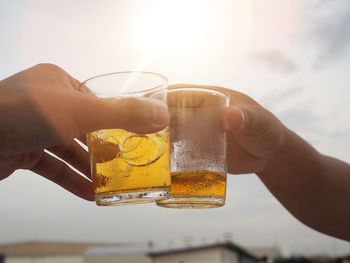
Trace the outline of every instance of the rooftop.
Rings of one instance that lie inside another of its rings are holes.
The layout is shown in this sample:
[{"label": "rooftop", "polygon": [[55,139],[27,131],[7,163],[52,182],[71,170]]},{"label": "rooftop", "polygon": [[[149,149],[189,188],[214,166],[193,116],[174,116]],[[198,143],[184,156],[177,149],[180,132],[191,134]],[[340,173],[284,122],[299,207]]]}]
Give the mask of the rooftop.
[{"label": "rooftop", "polygon": [[209,245],[199,246],[193,246],[177,249],[164,250],[155,252],[149,253],[149,256],[154,257],[158,257],[158,256],[174,254],[179,253],[189,252],[205,250],[213,248],[222,248],[227,249],[233,251],[237,253],[241,256],[244,256],[255,260],[259,260],[260,258],[252,254],[241,247],[237,245],[230,242],[226,242],[224,243],[217,243]]},{"label": "rooftop", "polygon": [[0,244],[0,255],[3,254],[9,256],[48,256],[61,255],[59,256],[68,255],[82,255],[86,251],[93,248],[98,248],[102,247],[105,248],[117,248],[130,246],[132,244],[120,243],[99,243],[77,242],[64,242],[42,241],[27,241],[29,242],[24,242],[5,244]]}]

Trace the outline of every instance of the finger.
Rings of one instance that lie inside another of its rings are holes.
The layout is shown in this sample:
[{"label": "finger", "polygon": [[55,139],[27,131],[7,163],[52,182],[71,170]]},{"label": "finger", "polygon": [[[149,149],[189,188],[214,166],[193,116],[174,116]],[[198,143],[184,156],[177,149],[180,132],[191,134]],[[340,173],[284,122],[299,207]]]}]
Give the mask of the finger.
[{"label": "finger", "polygon": [[44,153],[41,159],[37,163],[31,170],[32,171],[63,187],[65,189],[79,197],[90,201],[94,200],[94,195],[92,183],[87,179],[82,177],[71,169],[65,164],[47,153]]},{"label": "finger", "polygon": [[57,156],[71,165],[82,173],[89,178],[91,178],[90,166],[89,157],[89,153],[84,149],[76,142],[74,140],[69,143],[52,147],[48,149],[51,152]]},{"label": "finger", "polygon": [[238,106],[227,108],[225,115],[227,126],[234,135],[237,141],[241,146],[241,147],[254,156],[268,158],[279,146],[283,140],[283,131],[282,133],[283,126],[272,114],[262,107],[253,105]]},{"label": "finger", "polygon": [[67,76],[70,82],[72,87],[76,90],[80,90],[80,88],[82,85],[82,83],[67,73]]},{"label": "finger", "polygon": [[264,168],[265,163],[265,159],[259,158],[254,156],[242,148],[240,144],[236,140],[234,135],[229,131],[227,134],[228,138],[227,142],[229,151],[228,152],[227,160],[228,166],[228,173],[239,174],[250,173],[260,171]]},{"label": "finger", "polygon": [[19,154],[6,157],[4,156],[0,156],[0,180],[1,180],[12,174],[16,169],[29,169],[34,166],[41,157],[43,153],[43,150],[37,150],[39,151],[34,151],[32,152]]},{"label": "finger", "polygon": [[[94,93],[82,83],[73,77],[71,76],[67,73],[70,81],[73,88],[79,92],[86,93],[95,97],[96,97]],[[87,136],[88,135],[84,134],[75,139],[77,140],[85,146],[87,147]]]},{"label": "finger", "polygon": [[94,93],[87,87],[81,82],[80,81],[76,79],[67,72],[63,70],[62,71],[65,75],[66,78],[70,85],[69,86],[75,90],[79,92],[88,94],[96,97]]},{"label": "finger", "polygon": [[[167,99],[169,107],[172,107],[176,108],[181,107],[192,108],[217,106],[226,104],[227,98],[226,96],[223,96],[223,92],[219,92],[215,90],[210,87],[206,86],[199,86],[195,88],[190,85],[185,85],[183,86],[177,85],[172,87],[168,90]],[[208,93],[208,87],[210,91]]]},{"label": "finger", "polygon": [[168,87],[169,92],[170,91],[174,89],[181,89],[183,88],[194,89],[194,90],[203,88],[221,92],[229,96],[230,96],[230,105],[244,104],[255,105],[259,105],[258,103],[248,96],[236,90],[226,88],[218,86],[208,85],[188,84],[173,84]]},{"label": "finger", "polygon": [[231,106],[231,107],[224,108],[223,113],[225,125],[226,129],[230,130],[233,132],[242,130],[244,126],[245,122],[245,116],[241,110],[235,106]]},{"label": "finger", "polygon": [[79,92],[85,93],[95,97],[97,97],[88,87],[79,81],[70,76],[68,77],[70,77],[70,81],[72,85],[73,88]]},{"label": "finger", "polygon": [[103,129],[109,129],[116,128],[125,129],[132,132],[139,133],[151,133],[156,132],[166,127],[169,121],[169,112],[166,104],[158,100],[147,98],[119,98],[101,99],[89,96],[89,98],[83,101],[80,98],[79,103],[80,110],[75,113],[79,116],[75,117],[78,122],[80,135],[93,131]]},{"label": "finger", "polygon": [[85,134],[80,136],[76,139],[78,140],[86,146],[87,146],[87,135]]}]

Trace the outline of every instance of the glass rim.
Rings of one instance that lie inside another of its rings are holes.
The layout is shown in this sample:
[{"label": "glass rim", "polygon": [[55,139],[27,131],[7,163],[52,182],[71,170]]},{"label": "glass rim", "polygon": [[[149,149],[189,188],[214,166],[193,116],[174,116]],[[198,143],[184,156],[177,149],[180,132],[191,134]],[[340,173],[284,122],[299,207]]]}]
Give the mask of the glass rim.
[{"label": "glass rim", "polygon": [[161,84],[157,85],[154,87],[147,89],[136,91],[125,92],[127,93],[125,94],[131,94],[143,92],[147,92],[161,90],[162,88],[167,89],[168,80],[164,75],[154,72],[148,71],[144,71],[131,70],[127,71],[120,71],[112,72],[96,75],[87,79],[82,82],[81,83],[80,87],[85,86],[85,84],[92,80],[94,80],[98,79],[102,77],[115,75],[138,74],[153,76],[158,77],[162,80]]},{"label": "glass rim", "polygon": [[228,99],[230,99],[230,95],[222,91],[214,90],[216,89],[211,89],[211,88],[207,86],[203,87],[197,86],[199,87],[180,87],[168,88],[167,91],[168,93],[172,91],[182,91],[180,90],[187,91],[200,91],[204,92],[213,93],[213,95],[219,95]]}]

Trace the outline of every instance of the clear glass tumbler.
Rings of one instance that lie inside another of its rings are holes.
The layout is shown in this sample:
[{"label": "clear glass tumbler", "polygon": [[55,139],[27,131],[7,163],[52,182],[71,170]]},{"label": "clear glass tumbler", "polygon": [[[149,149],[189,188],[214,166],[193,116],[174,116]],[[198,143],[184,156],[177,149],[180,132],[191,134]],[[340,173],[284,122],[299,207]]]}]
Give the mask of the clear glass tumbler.
[{"label": "clear glass tumbler", "polygon": [[171,118],[170,122],[171,160],[171,194],[170,198],[158,201],[157,205],[170,208],[207,208],[223,206],[225,202],[226,186],[226,131],[222,116],[223,116],[223,109],[229,105],[229,96],[221,92],[207,88],[193,88],[179,87],[168,90],[168,104]]},{"label": "clear glass tumbler", "polygon": [[[107,206],[112,205],[149,202],[167,198],[169,194],[171,180],[170,175],[169,136],[168,128],[159,132],[151,134],[137,134],[121,129],[114,129],[100,130],[92,132],[87,135],[88,146],[89,150],[93,184],[95,192],[95,198],[97,205]],[[166,78],[158,74],[149,72],[133,72],[128,71],[100,75],[89,79],[83,82],[83,85],[89,89],[97,96],[101,98],[122,97],[147,97],[160,100],[166,102],[167,82]]]}]

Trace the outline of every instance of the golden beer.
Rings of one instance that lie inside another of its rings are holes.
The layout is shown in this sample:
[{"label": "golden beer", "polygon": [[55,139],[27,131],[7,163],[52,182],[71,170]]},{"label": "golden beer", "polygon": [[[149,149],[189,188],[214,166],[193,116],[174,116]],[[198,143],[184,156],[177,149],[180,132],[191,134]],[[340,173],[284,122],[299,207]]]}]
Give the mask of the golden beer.
[{"label": "golden beer", "polygon": [[[120,129],[111,129],[93,132],[88,135],[88,143],[92,175],[97,204],[104,205],[104,200],[108,205],[115,199],[116,203],[123,203],[123,193],[126,197],[124,203],[145,202],[152,201],[167,197],[171,182],[169,170],[170,163],[169,158],[169,141],[168,128],[158,133],[144,135],[136,134]],[[156,192],[157,194],[153,199],[152,194]],[[133,194],[136,198],[130,198]]]},{"label": "golden beer", "polygon": [[[173,198],[158,201],[157,204],[164,207],[184,208],[195,207],[205,208],[210,207],[218,207],[224,205],[226,189],[226,174],[224,173],[201,170],[197,170],[195,171],[177,172],[173,172],[171,178],[172,182],[171,187],[171,195]],[[215,203],[215,200],[222,202]]]},{"label": "golden beer", "polygon": [[179,196],[193,195],[207,197],[225,197],[226,182],[226,178],[225,174],[221,173],[214,172],[208,171],[193,171],[191,172],[177,172],[172,174],[172,181],[171,192],[176,195]]}]

